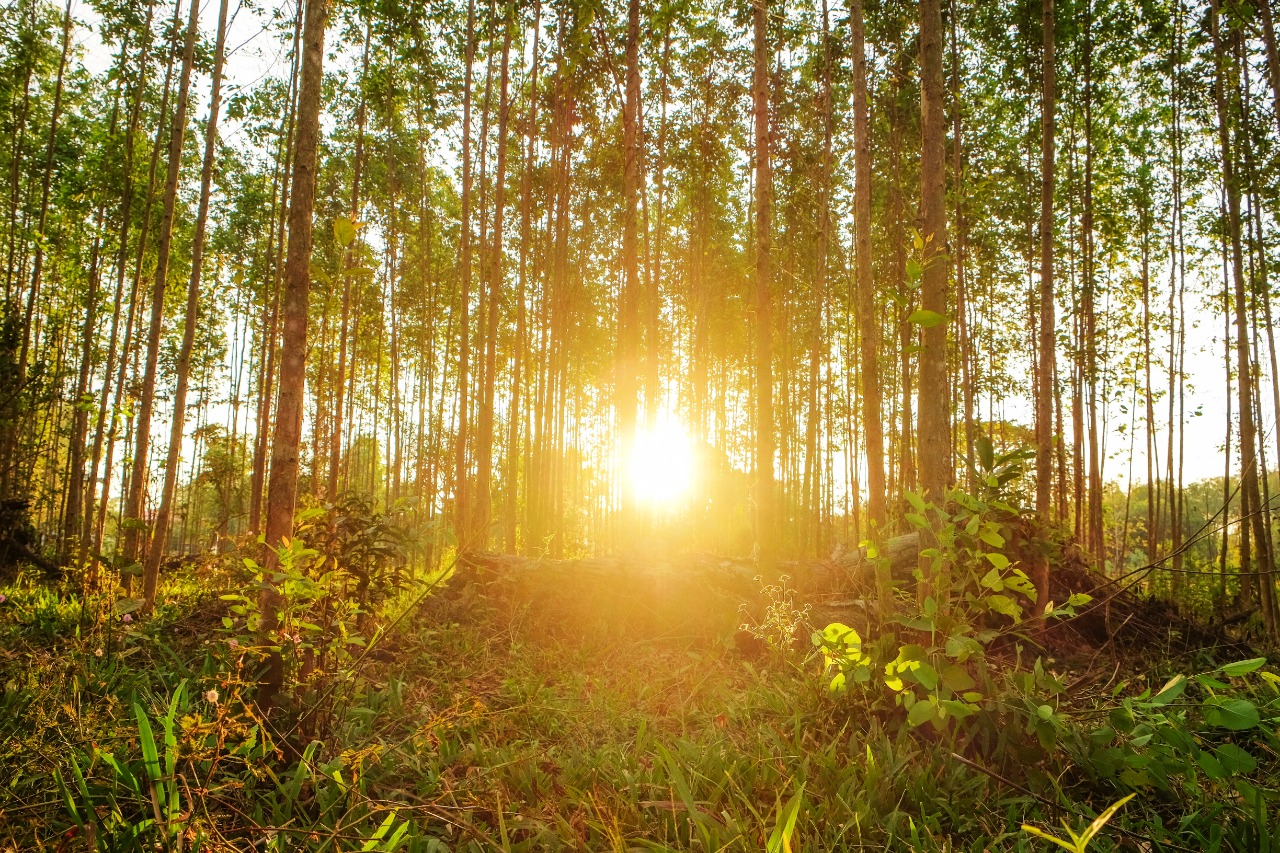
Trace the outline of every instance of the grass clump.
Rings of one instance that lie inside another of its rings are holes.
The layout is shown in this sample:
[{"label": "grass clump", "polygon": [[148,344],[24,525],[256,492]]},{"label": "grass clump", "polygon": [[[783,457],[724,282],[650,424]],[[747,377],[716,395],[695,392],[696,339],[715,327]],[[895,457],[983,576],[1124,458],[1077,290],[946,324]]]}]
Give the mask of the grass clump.
[{"label": "grass clump", "polygon": [[[235,555],[185,567],[167,577],[158,608],[144,619],[126,599],[18,578],[0,592],[0,850],[331,851],[1046,850],[1048,828],[1065,822],[1057,841],[1098,849],[1253,851],[1275,849],[1280,680],[1261,658],[1205,663],[1198,672],[1177,672],[1134,655],[1074,666],[1032,655],[1034,634],[1005,611],[1026,601],[1015,564],[992,560],[1007,532],[993,503],[959,503],[946,515],[921,507],[951,570],[952,598],[901,596],[896,622],[817,629],[812,654],[790,641],[803,606],[776,584],[763,645],[743,647],[733,640],[734,611],[712,631],[631,618],[615,599],[579,593],[559,602],[496,598],[456,582],[444,592],[399,562],[394,530],[358,525],[354,509],[339,528],[317,515],[314,548],[295,540],[279,574],[270,577]],[[262,655],[275,649],[288,659],[289,686],[280,705],[265,715],[253,700]],[[278,635],[262,638],[255,627],[255,584],[286,587],[289,610]],[[1122,811],[1107,808],[1132,794]]]}]

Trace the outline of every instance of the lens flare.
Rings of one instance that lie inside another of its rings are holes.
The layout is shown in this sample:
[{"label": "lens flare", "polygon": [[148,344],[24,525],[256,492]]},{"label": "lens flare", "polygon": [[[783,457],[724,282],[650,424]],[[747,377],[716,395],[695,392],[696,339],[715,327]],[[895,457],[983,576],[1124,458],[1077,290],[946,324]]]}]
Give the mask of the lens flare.
[{"label": "lens flare", "polygon": [[673,419],[659,419],[652,428],[639,428],[630,450],[629,475],[631,486],[637,501],[652,507],[669,506],[676,503],[688,493],[693,483],[694,471],[694,455],[692,442],[683,426]]}]

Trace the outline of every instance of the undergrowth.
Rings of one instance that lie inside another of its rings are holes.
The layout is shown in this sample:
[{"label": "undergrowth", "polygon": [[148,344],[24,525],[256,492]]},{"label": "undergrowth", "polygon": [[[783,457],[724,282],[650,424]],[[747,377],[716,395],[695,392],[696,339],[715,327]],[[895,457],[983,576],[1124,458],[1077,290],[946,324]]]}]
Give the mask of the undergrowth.
[{"label": "undergrowth", "polygon": [[[1114,660],[1115,680],[1038,657],[1032,621],[1022,622],[1029,591],[1006,542],[1019,513],[992,494],[916,511],[939,545],[926,558],[948,562],[952,588],[946,599],[901,590],[895,622],[819,629],[811,655],[792,642],[804,613],[784,584],[773,585],[763,651],[745,655],[730,637],[653,635],[538,619],[537,602],[503,608],[414,574],[395,519],[358,506],[325,507],[304,517],[311,537],[291,543],[278,575],[265,578],[255,562],[225,556],[169,575],[155,612],[144,618],[126,600],[22,577],[2,590],[0,622],[0,850],[352,850],[385,851],[700,850],[834,851],[864,849],[955,851],[1081,849],[1272,851],[1280,841],[1276,807],[1280,680],[1261,659],[1214,661],[1193,672],[1165,671],[1133,649]],[[281,707],[264,716],[252,701],[258,662],[273,648],[287,655],[290,688]],[[263,638],[257,629],[255,588],[265,582],[288,590],[287,613],[277,634]]]}]

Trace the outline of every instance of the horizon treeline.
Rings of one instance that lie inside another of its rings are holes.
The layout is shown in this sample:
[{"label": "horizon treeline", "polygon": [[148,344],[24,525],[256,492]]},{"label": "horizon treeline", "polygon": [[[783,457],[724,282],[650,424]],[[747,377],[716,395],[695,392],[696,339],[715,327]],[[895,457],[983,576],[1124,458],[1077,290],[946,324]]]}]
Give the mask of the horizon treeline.
[{"label": "horizon treeline", "polygon": [[[463,548],[565,556],[665,545],[810,558],[904,531],[908,491],[940,501],[948,487],[982,489],[986,450],[1026,450],[1026,472],[1009,487],[1020,503],[1071,534],[1098,567],[1118,571],[1171,554],[1157,584],[1217,610],[1253,601],[1275,630],[1273,516],[1280,397],[1272,304],[1280,197],[1280,58],[1268,0],[1187,4],[1180,0],[999,2],[625,0],[330,0],[310,32],[299,9],[213,2],[4,0],[0,8],[0,242],[6,281],[0,336],[0,498],[10,545],[55,565],[158,565],[167,555],[226,548],[264,533],[278,406],[298,413],[299,505],[350,501],[453,532]],[[689,432],[700,470],[680,507],[644,507],[625,477],[631,435],[669,421]],[[292,198],[306,130],[305,44],[324,37],[312,200]],[[1216,418],[1227,463],[1220,480],[1184,483],[1188,420]],[[285,270],[303,220],[315,223],[306,303],[292,303]],[[1227,412],[1198,412],[1190,384],[1226,386]],[[1213,375],[1191,374],[1200,347],[1220,365]],[[301,397],[282,377],[305,370]],[[305,349],[286,329],[305,321]]]}]

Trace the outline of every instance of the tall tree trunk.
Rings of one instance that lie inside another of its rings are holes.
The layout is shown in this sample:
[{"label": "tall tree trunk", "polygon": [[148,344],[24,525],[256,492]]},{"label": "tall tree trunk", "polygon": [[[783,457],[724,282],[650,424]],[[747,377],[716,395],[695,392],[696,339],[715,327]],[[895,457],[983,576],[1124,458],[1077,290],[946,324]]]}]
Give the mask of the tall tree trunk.
[{"label": "tall tree trunk", "polygon": [[[459,364],[457,374],[457,409],[454,457],[454,526],[459,535],[465,537],[469,529],[468,504],[468,468],[467,464],[470,366],[470,346],[471,226],[472,183],[471,142],[471,108],[475,43],[475,0],[468,0],[463,103],[462,140],[462,169],[460,259],[461,291],[458,304]],[[464,549],[472,546],[471,541],[463,541]]]},{"label": "tall tree trunk", "polygon": [[34,307],[40,291],[47,238],[49,203],[57,144],[57,137],[62,107],[66,68],[70,54],[70,38],[73,21],[71,14],[72,0],[67,0],[62,23],[62,43],[54,93],[41,189],[41,201],[30,285],[27,293],[18,374],[20,382],[25,381],[32,341],[32,330]]},{"label": "tall tree trunk", "polygon": [[756,538],[762,569],[771,571],[776,555],[776,521],[774,476],[775,434],[773,397],[772,240],[772,180],[769,75],[768,0],[753,0],[754,47],[753,106],[755,149],[756,213],[754,294],[756,335],[755,354],[756,430],[755,465]]},{"label": "tall tree trunk", "polygon": [[263,334],[261,346],[265,354],[262,381],[259,386],[254,453],[250,485],[249,532],[255,536],[261,532],[263,501],[266,485],[269,445],[272,431],[272,407],[275,402],[275,383],[279,350],[278,342],[287,219],[292,181],[292,168],[298,104],[298,82],[302,60],[302,38],[305,8],[300,3],[295,14],[287,113],[283,123],[283,144],[277,148],[276,171],[280,178],[280,194],[274,202],[274,219],[272,235],[268,245],[270,260],[270,283],[263,300]]},{"label": "tall tree trunk", "polygon": [[[1238,70],[1233,64],[1221,34],[1219,0],[1211,0],[1210,25],[1215,57],[1214,91],[1223,179],[1227,204],[1227,226],[1234,294],[1233,307],[1236,328],[1237,378],[1239,413],[1239,438],[1241,469],[1241,573],[1252,573],[1252,577],[1242,580],[1242,590],[1252,586],[1254,592],[1262,594],[1262,578],[1274,588],[1273,563],[1268,548],[1258,480],[1257,441],[1253,403],[1253,376],[1248,337],[1246,288],[1241,237],[1240,186],[1236,174],[1230,124],[1232,116],[1239,114],[1236,98]],[[1267,605],[1267,599],[1260,597],[1267,633],[1274,639],[1276,635],[1275,615]],[[1232,110],[1228,106],[1228,90],[1232,93]],[[1257,553],[1256,569],[1252,558],[1254,547]],[[1238,38],[1238,30],[1231,37]]]},{"label": "tall tree trunk", "polygon": [[[331,501],[338,496],[340,472],[343,465],[344,413],[351,310],[352,269],[357,265],[356,253],[359,245],[358,238],[344,250],[346,261],[343,277],[342,316],[339,337],[339,361],[335,385],[336,399],[334,406],[333,425],[329,443],[329,462],[327,496]],[[367,111],[365,87],[368,74],[371,21],[367,21],[361,62],[360,97],[357,113],[357,130],[353,166],[352,191],[349,215],[352,226],[358,226],[361,202],[360,194],[363,165]]]},{"label": "tall tree trunk", "polygon": [[[110,390],[119,352],[119,327],[124,301],[124,286],[127,273],[134,193],[134,154],[135,138],[140,125],[141,109],[149,78],[150,54],[153,40],[152,27],[154,4],[148,4],[147,16],[142,29],[142,43],[122,153],[123,184],[120,205],[116,277],[108,349],[98,402],[84,505],[83,529],[80,534],[79,562],[84,563],[88,556],[93,540],[98,473],[108,426],[108,407],[111,396]],[[160,122],[162,126],[168,103],[168,78],[167,74]],[[135,292],[130,295],[129,324],[132,325]],[[104,489],[102,500],[105,505],[107,494]],[[106,466],[110,470],[110,458]],[[99,550],[95,543],[93,551]]]},{"label": "tall tree trunk", "polygon": [[[292,535],[296,501],[305,382],[310,271],[325,28],[327,15],[327,0],[307,0],[302,49],[302,61],[289,216],[289,236],[282,308],[283,322],[279,399],[272,450],[264,535],[267,548],[264,564],[268,579],[280,561],[276,550]],[[278,645],[279,639],[273,636],[279,624],[279,608],[284,604],[280,590],[268,581],[260,594],[261,631],[265,645]],[[260,680],[259,705],[269,709],[283,684],[283,658],[278,652],[270,656]]]},{"label": "tall tree trunk", "polygon": [[134,521],[125,531],[123,552],[126,559],[141,562],[141,527],[145,513],[151,426],[164,308],[183,145],[187,121],[188,95],[198,29],[199,1],[191,0],[174,116],[170,130],[167,172],[158,237],[157,255],[146,356],[133,451],[134,455],[125,512],[126,518]]},{"label": "tall tree trunk", "polygon": [[[1041,524],[1047,524],[1052,512],[1053,412],[1056,369],[1056,332],[1053,269],[1054,236],[1055,132],[1055,0],[1042,0],[1043,46],[1042,51],[1040,263],[1039,314],[1039,341],[1036,410],[1036,512]],[[1049,565],[1046,557],[1035,564],[1033,580],[1037,590],[1036,615],[1042,614],[1049,603]]]},{"label": "tall tree trunk", "polygon": [[1106,554],[1103,535],[1101,452],[1098,416],[1098,335],[1096,319],[1096,258],[1093,219],[1093,163],[1094,157],[1093,132],[1093,21],[1092,0],[1087,0],[1085,13],[1084,52],[1084,118],[1085,156],[1082,217],[1083,255],[1083,291],[1084,379],[1086,386],[1088,474],[1087,541],[1088,554],[1105,570]]},{"label": "tall tree trunk", "polygon": [[[22,337],[17,378],[20,391],[26,380],[32,343],[34,311],[41,284],[47,236],[49,203],[57,145],[58,128],[61,114],[66,68],[71,48],[70,38],[73,21],[71,14],[72,0],[67,0],[62,23],[62,43],[53,99],[41,186],[41,199],[32,266],[31,280],[27,292],[22,327]],[[0,451],[0,495],[8,497],[13,487],[14,469],[20,436],[16,431],[6,436]],[[14,230],[11,224],[11,250]],[[10,256],[12,269],[12,250]]]},{"label": "tall tree trunk", "polygon": [[522,455],[528,452],[528,443],[521,441],[523,423],[528,415],[524,392],[524,373],[527,348],[527,303],[529,255],[532,241],[533,211],[532,187],[537,133],[538,78],[540,65],[541,0],[535,0],[533,24],[532,61],[528,86],[527,147],[521,178],[521,213],[515,337],[513,345],[505,511],[505,548],[508,553],[517,553],[519,545],[519,496],[522,483]]},{"label": "tall tree trunk", "polygon": [[[940,0],[920,0],[921,125],[922,141],[921,168],[921,235],[923,242],[921,289],[921,308],[936,315],[938,321],[925,323],[919,360],[918,410],[918,461],[923,498],[942,506],[951,474],[947,384],[947,324],[944,320],[948,311],[948,253],[945,196],[945,168],[944,149],[946,126],[942,53],[943,33]],[[949,592],[949,568],[944,564],[933,591],[944,606]],[[931,580],[927,575],[920,594],[927,595]]]},{"label": "tall tree trunk", "polygon": [[[73,399],[72,425],[68,443],[68,470],[58,563],[65,565],[79,555],[84,526],[84,465],[90,406],[93,398],[89,391],[89,382],[93,367],[101,280],[101,260],[106,198],[103,193],[94,216],[94,232],[81,332],[80,361]],[[107,136],[108,143],[115,140],[118,126],[119,104],[127,72],[125,57],[129,50],[129,40],[127,32],[121,43],[117,85],[114,92]]]},{"label": "tall tree trunk", "polygon": [[199,314],[203,257],[217,140],[225,48],[228,0],[221,0],[216,34],[209,114],[206,126],[200,195],[191,252],[191,268],[185,309],[183,337],[176,367],[177,377],[165,473],[160,502],[152,528],[152,539],[145,561],[143,579],[144,608],[149,610],[154,603],[158,582],[160,565],[166,549],[170,519],[176,488],[186,417],[186,401],[191,363]]},{"label": "tall tree trunk", "polygon": [[[873,275],[871,207],[872,200],[871,181],[873,164],[871,147],[863,0],[850,0],[850,19],[853,62],[853,94],[855,166],[854,211],[856,282],[855,300],[860,352],[861,415],[867,465],[868,517],[871,538],[883,537],[887,513],[881,383],[879,365],[881,342],[881,328],[876,309],[876,289]],[[877,573],[878,593],[881,608],[892,607],[891,579],[887,573]]]},{"label": "tall tree trunk", "polygon": [[[126,395],[125,382],[131,365],[137,354],[133,344],[138,313],[141,306],[143,266],[150,231],[160,154],[164,147],[169,116],[175,57],[172,43],[166,46],[167,59],[162,98],[149,160],[147,183],[142,217],[136,249],[134,253],[129,303],[117,372],[115,378],[113,422],[117,419]],[[118,431],[113,424],[109,432],[104,458],[102,500],[99,506],[93,536],[93,548],[100,553],[108,508],[112,476],[114,469],[115,446]],[[177,41],[181,17],[181,0],[175,0],[170,28],[173,41]],[[132,428],[132,417],[126,416],[125,430],[126,444]],[[126,575],[123,581],[127,589],[131,586],[132,575]],[[117,543],[117,557],[123,553],[122,543]],[[117,514],[121,522],[124,518],[123,505]],[[128,247],[121,247],[121,259],[125,257]],[[128,479],[122,485],[127,495]]]},{"label": "tall tree trunk", "polygon": [[618,423],[616,444],[620,468],[621,487],[620,540],[625,548],[633,544],[636,536],[637,509],[635,490],[630,478],[628,465],[635,442],[639,404],[641,330],[640,325],[639,208],[642,144],[639,130],[640,104],[639,42],[640,32],[640,0],[629,0],[625,55],[626,61],[624,101],[622,257],[623,277],[618,299],[618,334],[615,388]]},{"label": "tall tree trunk", "polygon": [[494,182],[494,215],[488,269],[488,308],[485,323],[485,351],[484,378],[477,429],[477,487],[474,499],[474,528],[479,548],[487,549],[492,512],[492,463],[494,439],[494,404],[497,381],[498,343],[501,321],[502,285],[505,272],[503,238],[506,193],[505,189],[510,101],[509,92],[509,63],[515,4],[511,4],[503,21],[503,43],[500,64],[500,93],[497,161]]}]

